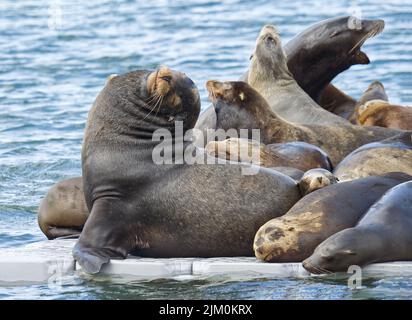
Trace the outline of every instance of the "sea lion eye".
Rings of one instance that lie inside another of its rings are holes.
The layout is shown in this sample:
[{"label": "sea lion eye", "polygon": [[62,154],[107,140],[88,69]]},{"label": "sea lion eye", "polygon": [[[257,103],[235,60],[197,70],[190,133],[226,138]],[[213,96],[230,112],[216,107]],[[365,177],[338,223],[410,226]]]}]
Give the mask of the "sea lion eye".
[{"label": "sea lion eye", "polygon": [[172,77],[170,76],[163,76],[159,78],[161,78],[161,79],[169,83],[171,82]]},{"label": "sea lion eye", "polygon": [[268,36],[267,39],[269,41],[275,44],[276,44],[276,40],[271,36]]}]

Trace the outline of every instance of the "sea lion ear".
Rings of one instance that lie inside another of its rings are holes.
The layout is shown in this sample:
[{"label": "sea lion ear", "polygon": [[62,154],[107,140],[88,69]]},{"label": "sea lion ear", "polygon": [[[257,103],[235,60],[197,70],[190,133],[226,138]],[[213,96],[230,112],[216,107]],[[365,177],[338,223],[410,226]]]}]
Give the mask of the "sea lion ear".
[{"label": "sea lion ear", "polygon": [[107,82],[111,81],[113,79],[119,75],[117,74],[112,74],[107,77]]}]

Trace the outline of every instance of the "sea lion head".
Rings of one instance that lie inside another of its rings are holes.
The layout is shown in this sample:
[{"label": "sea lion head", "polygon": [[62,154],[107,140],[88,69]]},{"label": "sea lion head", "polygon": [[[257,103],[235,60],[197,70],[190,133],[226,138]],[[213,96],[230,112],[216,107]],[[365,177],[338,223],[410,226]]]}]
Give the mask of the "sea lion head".
[{"label": "sea lion head", "polygon": [[264,147],[260,142],[254,140],[234,138],[230,138],[222,141],[210,141],[205,147],[206,153],[213,157],[220,158],[233,161],[247,162],[255,164],[260,165],[260,156],[263,151]]},{"label": "sea lion head", "polygon": [[[200,111],[200,102],[199,93],[194,83],[183,73],[162,66],[153,71],[145,70],[138,70],[111,77],[97,97],[91,110],[89,118],[93,118],[93,121],[87,121],[86,129],[88,142],[99,140],[113,140],[113,135],[119,135],[127,139],[152,139],[153,133],[159,129],[165,129],[175,133],[175,121],[182,121],[184,132],[193,128]],[[92,117],[95,113],[99,113],[99,117]]]},{"label": "sea lion head", "polygon": [[334,76],[353,65],[360,64],[369,64],[370,61],[367,55],[361,49],[362,46],[368,39],[377,35],[383,31],[385,25],[383,20],[374,20],[360,19],[354,16],[346,16],[329,19],[315,24],[305,30],[288,43],[288,47],[291,48],[299,42],[301,49],[299,55],[304,56],[304,58],[296,56],[295,59],[303,59],[306,61],[315,61],[319,72],[322,72],[322,69],[329,68],[328,72]]},{"label": "sea lion head", "polygon": [[169,116],[174,120],[183,120],[186,128],[193,128],[200,111],[200,99],[198,89],[192,80],[184,73],[170,69],[166,66],[161,66],[149,74],[148,73],[146,86],[147,92],[147,104],[155,114],[159,114]]},{"label": "sea lion head", "polygon": [[265,80],[284,78],[293,78],[288,68],[286,56],[283,50],[280,36],[275,26],[271,25],[265,25],[261,30],[256,40],[255,50],[251,57],[249,74],[248,75],[248,83],[255,88],[259,86],[258,84]]},{"label": "sea lion head", "polygon": [[234,129],[238,130],[243,129],[250,130],[263,128],[270,113],[270,108],[265,99],[255,90],[251,86],[244,82],[240,81],[224,82],[210,80],[206,82],[206,87],[209,93],[209,97],[213,104],[216,114],[216,120],[217,128],[225,130]]},{"label": "sea lion head", "polygon": [[380,81],[376,80],[372,82],[364,92],[364,94],[370,93],[373,92],[380,93],[386,95],[385,88],[383,84]]},{"label": "sea lion head", "polygon": [[337,177],[333,175],[330,171],[322,168],[317,168],[315,169],[311,169],[304,173],[298,184],[302,195],[306,195],[314,191],[336,183],[339,181]]},{"label": "sea lion head", "polygon": [[284,48],[288,59],[288,66],[290,70],[299,84],[313,99],[317,100],[325,87],[339,74],[354,65],[361,64],[368,64],[370,61],[368,57],[361,49],[362,45],[370,38],[375,36],[382,32],[384,28],[384,20],[370,20],[360,19],[353,16],[346,16],[329,19],[316,23],[297,35],[286,44]]},{"label": "sea lion head", "polygon": [[378,103],[388,104],[388,97],[385,91],[384,85],[379,81],[373,81],[364,92],[363,94],[356,104],[355,108],[349,120],[355,124],[360,124],[359,119],[360,114],[367,109],[370,104],[376,105]]},{"label": "sea lion head", "polygon": [[314,274],[325,274],[335,272],[346,272],[351,265],[363,265],[369,258],[369,253],[373,252],[374,238],[373,233],[367,231],[364,233],[355,231],[355,228],[347,228],[333,235],[327,239],[318,246],[310,257],[303,261],[303,267],[310,272]]}]

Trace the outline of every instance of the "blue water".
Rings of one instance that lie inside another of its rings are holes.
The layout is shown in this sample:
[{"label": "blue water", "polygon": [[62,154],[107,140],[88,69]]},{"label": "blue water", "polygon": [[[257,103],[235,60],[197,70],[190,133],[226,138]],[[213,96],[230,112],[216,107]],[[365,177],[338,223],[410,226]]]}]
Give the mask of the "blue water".
[{"label": "blue water", "polygon": [[[45,239],[37,226],[36,211],[41,198],[52,184],[59,180],[80,175],[80,152],[84,125],[90,106],[109,75],[164,64],[187,73],[197,84],[201,93],[203,108],[208,105],[204,84],[209,79],[233,80],[239,77],[247,67],[257,34],[262,25],[269,23],[277,25],[285,42],[309,25],[323,19],[353,13],[369,18],[382,18],[387,22],[384,33],[368,41],[364,48],[373,63],[366,66],[356,66],[337,77],[334,82],[340,88],[357,98],[372,80],[378,79],[385,84],[391,102],[412,105],[412,3],[402,0],[374,0],[371,5],[366,1],[309,1],[276,1],[270,0],[248,1],[233,0],[217,1],[196,0],[172,1],[80,1],[76,0],[34,1],[1,0],[0,5],[0,248],[20,246]],[[144,282],[126,282],[116,279],[96,281],[73,277],[59,289],[51,289],[46,285],[0,287],[0,298],[71,298],[94,299],[141,298],[182,298],[311,299],[412,298],[412,280],[407,277],[364,280],[364,288],[354,291],[347,288],[345,279],[321,278],[303,280],[291,279],[273,279],[237,280],[221,278],[200,279],[195,281],[183,280],[163,280]]]}]

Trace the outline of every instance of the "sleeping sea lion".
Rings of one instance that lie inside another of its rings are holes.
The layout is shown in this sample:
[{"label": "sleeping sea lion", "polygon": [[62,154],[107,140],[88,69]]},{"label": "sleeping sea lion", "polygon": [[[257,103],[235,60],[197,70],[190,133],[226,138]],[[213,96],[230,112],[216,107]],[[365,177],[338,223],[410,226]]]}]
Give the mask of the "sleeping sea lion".
[{"label": "sleeping sea lion", "polygon": [[348,228],[336,233],[324,241],[315,249],[314,253],[303,262],[304,268],[311,272],[316,274],[336,272],[346,272],[351,265],[362,266],[377,262],[400,261],[408,261],[412,260],[412,180],[398,185],[389,190],[372,206],[358,223],[353,227]]},{"label": "sleeping sea lion", "polygon": [[[264,167],[292,167],[300,170],[305,171],[315,168],[323,168],[328,170],[332,170],[331,162],[328,156],[324,151],[317,147],[304,142],[295,142],[272,144],[265,145],[254,140],[235,138],[230,138],[223,141],[212,141],[208,143],[205,149],[210,155],[234,161],[247,162]],[[256,148],[255,152],[252,151]]]},{"label": "sleeping sea lion", "polygon": [[334,169],[334,173],[341,181],[358,179],[364,177],[382,174],[392,172],[403,172],[412,176],[412,136],[410,132],[405,132],[384,140],[377,142],[366,144],[355,150],[345,157]]},{"label": "sleeping sea lion", "polygon": [[412,179],[412,177],[401,173],[391,173],[386,175],[370,177],[334,184],[313,192],[304,197],[299,201],[283,216],[270,220],[261,227],[255,237],[254,246],[256,257],[267,262],[299,262],[309,257],[320,243],[338,231],[355,226],[366,211],[389,189],[399,184]]}]

